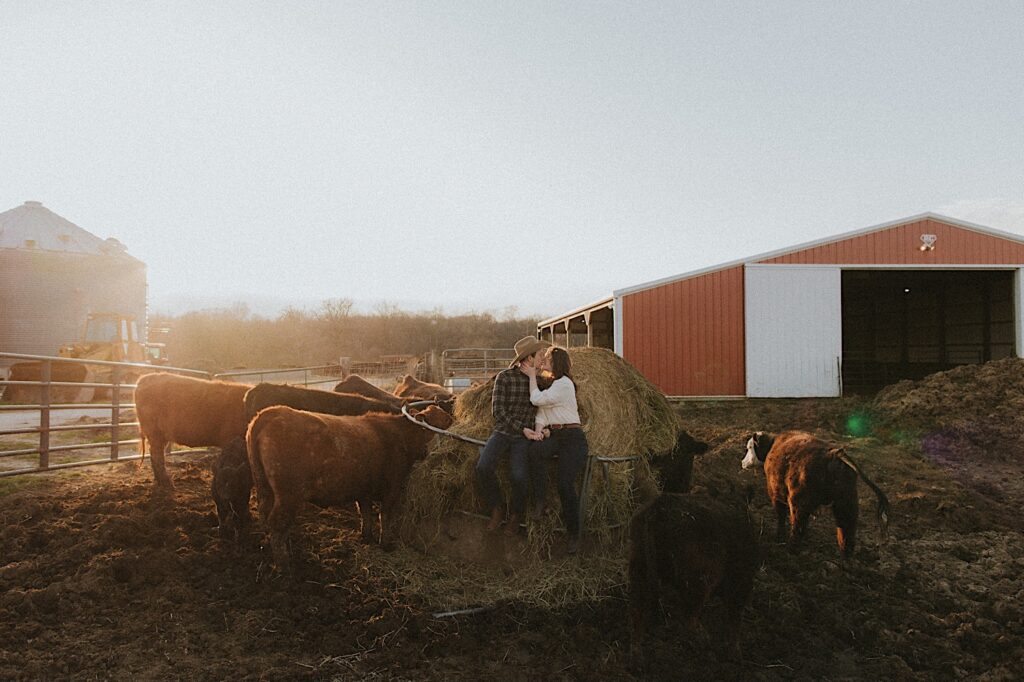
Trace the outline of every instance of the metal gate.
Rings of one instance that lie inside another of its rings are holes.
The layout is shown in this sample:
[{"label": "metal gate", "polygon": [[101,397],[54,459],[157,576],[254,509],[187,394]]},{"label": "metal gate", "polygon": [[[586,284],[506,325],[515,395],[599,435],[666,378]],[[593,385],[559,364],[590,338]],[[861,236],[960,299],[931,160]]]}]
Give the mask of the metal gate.
[{"label": "metal gate", "polygon": [[[139,444],[132,394],[137,376],[152,371],[170,372],[208,378],[207,372],[138,363],[120,363],[0,352],[0,359],[40,363],[39,381],[0,381],[0,386],[6,394],[10,388],[38,389],[35,402],[15,404],[0,402],[0,477],[140,459],[140,454],[122,455],[121,447]],[[53,381],[55,366],[61,363],[84,365],[93,372],[110,372],[110,381]],[[80,393],[81,388],[110,393],[110,402],[76,402],[76,398],[63,399],[57,394],[71,392]],[[107,450],[106,457],[96,460],[94,450]],[[97,433],[102,434],[100,441],[88,436]]]}]

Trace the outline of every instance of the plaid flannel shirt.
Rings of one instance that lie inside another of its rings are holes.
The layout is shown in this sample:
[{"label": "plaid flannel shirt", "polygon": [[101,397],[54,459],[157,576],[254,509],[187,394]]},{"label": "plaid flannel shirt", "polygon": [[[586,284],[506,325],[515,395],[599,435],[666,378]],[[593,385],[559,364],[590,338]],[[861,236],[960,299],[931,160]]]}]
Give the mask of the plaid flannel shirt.
[{"label": "plaid flannel shirt", "polygon": [[516,367],[502,371],[497,375],[492,395],[492,413],[495,423],[495,430],[506,435],[522,436],[524,428],[534,428],[537,408],[531,403],[529,378]]}]

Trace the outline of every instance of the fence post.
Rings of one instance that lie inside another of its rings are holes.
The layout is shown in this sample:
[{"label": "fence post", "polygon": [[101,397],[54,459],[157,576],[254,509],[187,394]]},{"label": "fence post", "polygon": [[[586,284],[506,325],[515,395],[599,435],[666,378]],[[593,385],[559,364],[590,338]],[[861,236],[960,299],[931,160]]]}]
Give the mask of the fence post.
[{"label": "fence post", "polygon": [[114,366],[112,374],[112,384],[111,393],[112,397],[111,436],[111,461],[117,461],[119,457],[119,447],[120,435],[119,430],[121,366]]},{"label": "fence post", "polygon": [[42,365],[40,378],[42,385],[40,389],[40,407],[39,468],[44,470],[49,468],[50,412],[50,384],[52,379],[51,360],[45,360]]}]

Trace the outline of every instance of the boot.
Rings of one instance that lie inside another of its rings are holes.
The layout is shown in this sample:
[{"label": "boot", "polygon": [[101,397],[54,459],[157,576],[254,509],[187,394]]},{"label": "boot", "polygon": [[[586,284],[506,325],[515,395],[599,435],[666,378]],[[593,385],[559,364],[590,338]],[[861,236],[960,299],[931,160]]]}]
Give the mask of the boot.
[{"label": "boot", "polygon": [[490,517],[488,524],[486,525],[486,529],[488,532],[492,532],[498,529],[502,523],[504,514],[502,508],[499,506],[493,508]]},{"label": "boot", "polygon": [[504,534],[509,537],[514,536],[519,532],[519,515],[515,513],[511,513],[504,530]]},{"label": "boot", "polygon": [[574,555],[578,554],[580,541],[579,536],[569,536],[566,551],[567,555]]}]

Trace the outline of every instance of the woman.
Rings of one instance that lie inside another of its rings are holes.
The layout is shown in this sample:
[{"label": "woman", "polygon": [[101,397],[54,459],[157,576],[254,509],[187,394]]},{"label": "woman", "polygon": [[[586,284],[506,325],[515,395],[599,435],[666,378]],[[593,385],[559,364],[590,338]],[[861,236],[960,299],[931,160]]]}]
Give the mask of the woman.
[{"label": "woman", "polygon": [[581,426],[576,396],[576,386],[571,376],[571,363],[567,350],[552,346],[543,356],[541,367],[552,375],[553,381],[548,389],[540,390],[537,381],[537,369],[533,367],[524,370],[529,378],[531,403],[538,407],[535,430],[531,438],[537,441],[532,447],[530,467],[533,481],[536,504],[541,506],[545,498],[546,478],[545,459],[557,455],[557,478],[563,518],[568,534],[567,554],[574,554],[578,552],[581,527],[576,482],[589,454],[589,446]]}]

